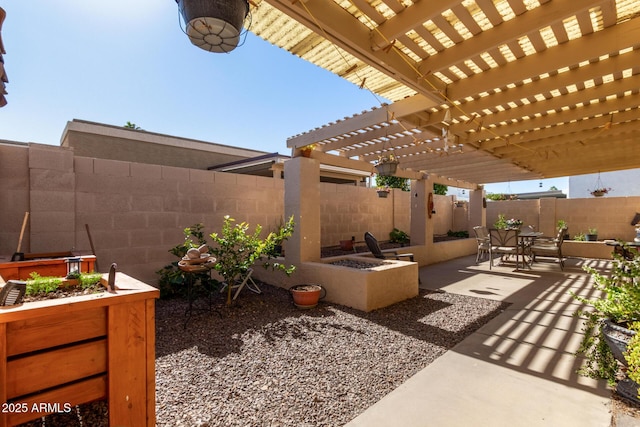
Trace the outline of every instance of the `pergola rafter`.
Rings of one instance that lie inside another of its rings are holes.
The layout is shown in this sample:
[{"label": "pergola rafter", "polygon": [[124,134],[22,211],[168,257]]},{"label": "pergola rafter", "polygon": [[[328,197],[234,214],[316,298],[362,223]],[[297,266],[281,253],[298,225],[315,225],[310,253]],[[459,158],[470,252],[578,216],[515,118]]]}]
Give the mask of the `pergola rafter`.
[{"label": "pergola rafter", "polygon": [[637,136],[640,77],[640,2],[629,0],[448,0],[440,2],[351,0],[308,0],[300,3],[283,0],[262,0],[253,11],[254,33],[391,101],[353,116],[289,138],[286,144],[294,150],[316,142],[319,151],[372,163],[383,153],[391,151],[400,159],[400,168],[469,182],[482,183],[561,176],[640,167]]}]

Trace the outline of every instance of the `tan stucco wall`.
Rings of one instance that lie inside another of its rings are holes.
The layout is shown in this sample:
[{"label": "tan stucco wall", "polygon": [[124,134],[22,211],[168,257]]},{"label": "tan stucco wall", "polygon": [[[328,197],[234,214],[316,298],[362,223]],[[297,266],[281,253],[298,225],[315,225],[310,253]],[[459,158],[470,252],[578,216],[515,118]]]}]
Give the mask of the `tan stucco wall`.
[{"label": "tan stucco wall", "polygon": [[522,200],[487,202],[487,225],[490,226],[497,220],[498,214],[503,213],[508,218],[519,218],[523,220],[525,225],[530,224],[547,235],[554,235],[557,220],[564,219],[568,224],[568,229],[571,239],[580,232],[585,233],[591,228],[598,229],[598,240],[611,239],[618,239],[630,242],[635,236],[635,229],[630,223],[636,212],[640,212],[640,197],[633,197],[614,197],[567,199],[556,199]]},{"label": "tan stucco wall", "polygon": [[[91,251],[85,224],[89,225],[101,272],[114,261],[120,270],[142,281],[153,283],[158,279],[154,272],[175,259],[167,250],[185,240],[181,230],[196,223],[204,223],[206,236],[219,230],[225,215],[230,215],[238,221],[246,221],[253,227],[259,223],[266,232],[274,229],[284,218],[284,180],[193,169],[75,156],[73,149],[39,144],[0,144],[0,212],[0,254],[8,258],[16,249],[24,213],[30,210],[30,218],[22,244],[22,252],[57,252],[73,250]],[[371,225],[380,240],[386,240],[394,224],[405,231],[409,229],[409,193],[397,190],[387,199],[378,198],[375,190],[354,186],[319,183],[322,221],[322,245],[337,245],[339,241],[354,236],[360,241]]]}]

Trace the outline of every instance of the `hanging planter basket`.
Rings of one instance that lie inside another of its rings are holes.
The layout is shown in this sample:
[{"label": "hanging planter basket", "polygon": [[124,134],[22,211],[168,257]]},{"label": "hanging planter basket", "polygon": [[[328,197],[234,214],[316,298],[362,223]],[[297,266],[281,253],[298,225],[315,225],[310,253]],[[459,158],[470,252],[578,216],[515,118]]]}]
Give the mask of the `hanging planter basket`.
[{"label": "hanging planter basket", "polygon": [[210,52],[223,53],[230,52],[238,46],[244,20],[249,12],[249,5],[247,0],[176,0],[186,26],[185,32],[189,38],[192,44]]},{"label": "hanging planter basket", "polygon": [[591,195],[595,197],[601,197],[608,193],[608,192],[612,190],[611,188],[605,187],[602,183],[599,172],[598,175],[595,188],[594,190],[589,190]]},{"label": "hanging planter basket", "polygon": [[389,191],[387,190],[377,190],[378,197],[383,198],[387,198],[389,194]]},{"label": "hanging planter basket", "polygon": [[375,165],[375,167],[379,176],[392,176],[397,172],[398,161],[393,161],[389,160],[387,161],[381,162]]}]

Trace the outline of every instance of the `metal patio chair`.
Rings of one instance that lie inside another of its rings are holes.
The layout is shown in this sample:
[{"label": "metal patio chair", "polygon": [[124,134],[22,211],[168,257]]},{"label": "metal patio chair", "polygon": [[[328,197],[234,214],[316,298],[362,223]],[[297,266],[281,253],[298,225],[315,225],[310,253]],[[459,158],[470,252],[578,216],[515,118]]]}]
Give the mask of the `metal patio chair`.
[{"label": "metal patio chair", "polygon": [[478,246],[476,260],[477,265],[482,258],[482,260],[490,255],[490,239],[488,231],[486,226],[475,226],[473,228]]},{"label": "metal patio chair", "polygon": [[528,248],[531,253],[532,261],[535,262],[537,256],[556,257],[562,270],[564,269],[564,259],[562,253],[562,246],[567,228],[560,228],[555,238],[551,239],[537,239]]},{"label": "metal patio chair", "polygon": [[522,247],[520,244],[518,236],[520,230],[514,229],[495,229],[489,229],[490,243],[490,270],[493,266],[493,254],[500,254],[501,258],[501,262],[505,262],[505,257],[516,256],[516,270],[518,267],[518,259],[522,252]]}]

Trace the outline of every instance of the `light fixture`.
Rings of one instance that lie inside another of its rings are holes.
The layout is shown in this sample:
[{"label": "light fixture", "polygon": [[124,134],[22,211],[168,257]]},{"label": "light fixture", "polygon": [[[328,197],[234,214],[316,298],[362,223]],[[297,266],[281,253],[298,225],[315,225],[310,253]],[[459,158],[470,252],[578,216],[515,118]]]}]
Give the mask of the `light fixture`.
[{"label": "light fixture", "polygon": [[231,51],[239,45],[241,36],[246,34],[246,30],[243,34],[243,23],[249,12],[249,4],[247,0],[176,0],[186,28],[183,30],[193,44],[207,51],[218,53],[226,53]]},{"label": "light fixture", "polygon": [[66,258],[65,261],[67,265],[67,278],[71,278],[72,275],[79,274],[81,271],[81,258],[79,257],[74,257],[72,258]]}]

